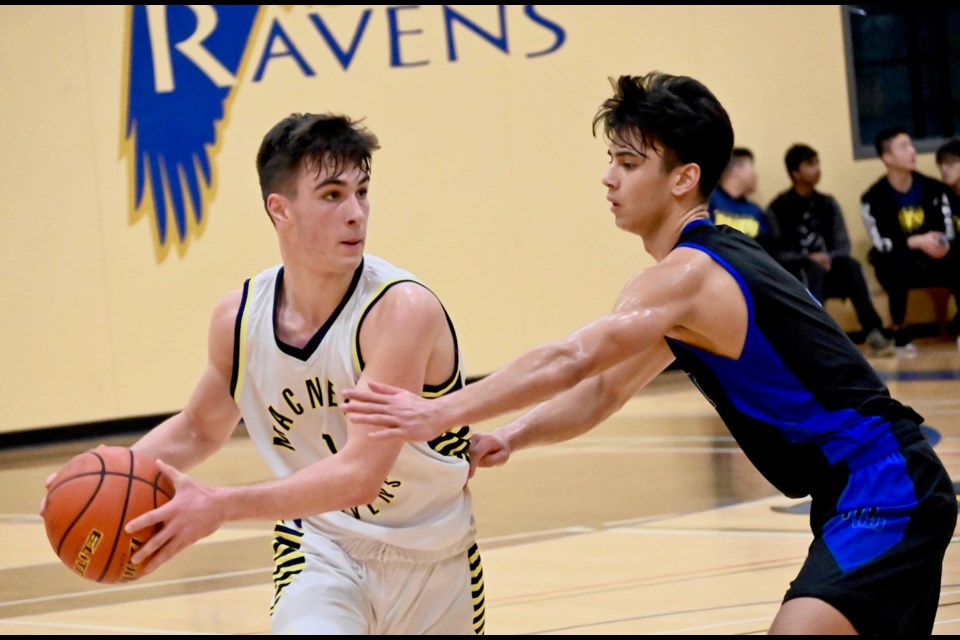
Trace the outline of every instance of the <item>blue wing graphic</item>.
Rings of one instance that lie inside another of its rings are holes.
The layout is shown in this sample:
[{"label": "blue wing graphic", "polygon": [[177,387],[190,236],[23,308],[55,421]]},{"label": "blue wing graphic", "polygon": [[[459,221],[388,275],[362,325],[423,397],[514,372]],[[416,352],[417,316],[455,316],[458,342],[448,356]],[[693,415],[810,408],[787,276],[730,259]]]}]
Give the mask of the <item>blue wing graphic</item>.
[{"label": "blue wing graphic", "polygon": [[205,204],[204,193],[213,183],[211,149],[216,145],[217,123],[224,118],[225,103],[233,88],[260,6],[215,5],[197,6],[175,5],[159,6],[133,5],[130,23],[129,78],[125,136],[132,157],[135,213],[146,207],[145,196],[149,195],[152,202],[153,218],[160,247],[165,248],[171,239],[169,222],[172,217],[179,243],[184,244],[189,232],[188,209],[192,210],[195,225],[204,222]]}]

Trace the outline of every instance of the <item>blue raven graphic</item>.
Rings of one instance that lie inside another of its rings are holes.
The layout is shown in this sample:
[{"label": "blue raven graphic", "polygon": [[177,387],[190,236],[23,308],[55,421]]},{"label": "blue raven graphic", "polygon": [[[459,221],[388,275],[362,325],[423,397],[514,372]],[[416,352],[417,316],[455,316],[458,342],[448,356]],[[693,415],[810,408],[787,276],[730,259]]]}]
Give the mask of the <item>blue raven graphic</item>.
[{"label": "blue raven graphic", "polygon": [[179,246],[186,244],[190,227],[188,216],[191,211],[194,225],[204,223],[205,208],[204,193],[212,186],[211,149],[217,142],[217,124],[224,118],[225,103],[234,86],[237,73],[252,34],[260,6],[216,5],[133,5],[129,11],[128,91],[125,135],[134,182],[134,213],[139,215],[152,209],[154,225],[161,255],[165,255],[173,238],[170,226],[172,220]]}]

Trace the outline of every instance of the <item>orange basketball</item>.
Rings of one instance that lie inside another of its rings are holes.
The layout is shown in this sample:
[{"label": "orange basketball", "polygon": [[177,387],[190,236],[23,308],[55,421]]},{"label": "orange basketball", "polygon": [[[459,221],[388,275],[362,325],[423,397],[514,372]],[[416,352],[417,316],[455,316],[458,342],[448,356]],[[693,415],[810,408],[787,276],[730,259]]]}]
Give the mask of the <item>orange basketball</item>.
[{"label": "orange basketball", "polygon": [[125,447],[102,446],[82,453],[70,460],[51,482],[47,491],[44,519],[48,540],[61,561],[75,573],[89,580],[102,583],[130,582],[140,577],[140,567],[129,560],[134,552],[156,533],[159,526],[139,531],[132,535],[126,533],[123,528],[130,520],[169,501],[174,493],[172,482],[162,473],[154,460],[148,456]]}]

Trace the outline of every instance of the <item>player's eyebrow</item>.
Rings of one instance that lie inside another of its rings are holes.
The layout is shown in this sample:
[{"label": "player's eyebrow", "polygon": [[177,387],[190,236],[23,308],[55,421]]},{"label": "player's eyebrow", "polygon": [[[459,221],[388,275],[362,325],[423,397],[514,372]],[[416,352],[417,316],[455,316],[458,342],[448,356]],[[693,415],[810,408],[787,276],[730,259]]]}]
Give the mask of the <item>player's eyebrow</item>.
[{"label": "player's eyebrow", "polygon": [[637,157],[646,158],[646,154],[631,148],[622,148],[612,152],[608,152],[611,158],[633,157]]},{"label": "player's eyebrow", "polygon": [[[349,183],[339,176],[333,176],[325,179],[316,184],[314,188],[316,191],[329,185],[340,186],[345,186]],[[370,182],[370,174],[364,173],[358,184],[362,186]]]}]

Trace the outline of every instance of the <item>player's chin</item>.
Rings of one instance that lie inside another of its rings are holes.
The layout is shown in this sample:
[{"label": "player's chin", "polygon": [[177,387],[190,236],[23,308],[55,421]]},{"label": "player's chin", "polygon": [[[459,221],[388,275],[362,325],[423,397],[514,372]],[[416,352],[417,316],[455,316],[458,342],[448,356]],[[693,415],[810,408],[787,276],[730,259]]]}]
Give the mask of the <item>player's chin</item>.
[{"label": "player's chin", "polygon": [[623,210],[622,206],[618,206],[614,211],[614,220],[617,227],[621,229],[629,231],[631,227],[630,216]]}]

